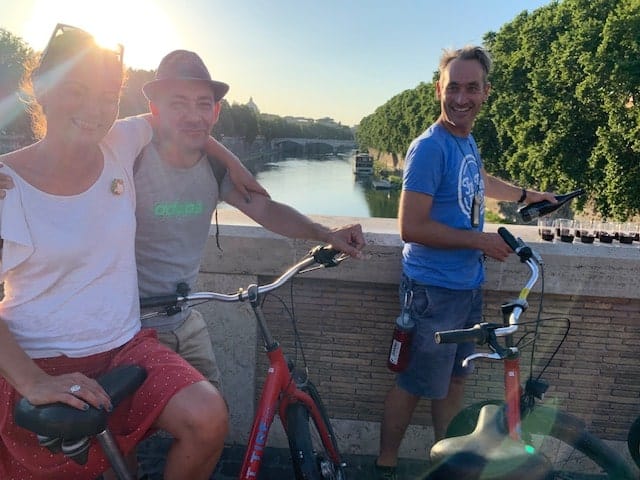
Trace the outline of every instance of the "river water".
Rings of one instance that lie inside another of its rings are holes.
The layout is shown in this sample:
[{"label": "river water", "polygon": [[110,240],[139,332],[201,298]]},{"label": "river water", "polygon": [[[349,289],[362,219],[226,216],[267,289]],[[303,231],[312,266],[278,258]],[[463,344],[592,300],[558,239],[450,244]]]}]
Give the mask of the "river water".
[{"label": "river water", "polygon": [[[291,206],[308,215],[313,215],[397,218],[399,191],[374,190],[368,178],[359,179],[353,175],[351,163],[355,152],[344,154],[310,157],[286,157],[273,159],[256,168],[256,178],[267,190],[273,199]],[[220,208],[230,208],[223,203]]]}]

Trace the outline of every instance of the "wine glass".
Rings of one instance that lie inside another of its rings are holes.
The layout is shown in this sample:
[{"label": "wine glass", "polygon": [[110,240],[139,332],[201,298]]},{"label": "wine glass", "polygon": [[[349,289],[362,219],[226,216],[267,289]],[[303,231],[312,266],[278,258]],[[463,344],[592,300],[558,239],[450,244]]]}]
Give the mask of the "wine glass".
[{"label": "wine glass", "polygon": [[614,232],[616,228],[614,224],[610,222],[604,221],[599,223],[599,242],[604,243],[611,244],[614,238]]},{"label": "wine glass", "polygon": [[578,223],[578,229],[577,229],[580,233],[579,237],[581,242],[586,244],[590,244],[594,243],[597,228],[595,222],[592,220],[583,220]]},{"label": "wine glass", "polygon": [[618,239],[621,244],[632,244],[635,237],[634,224],[630,222],[621,222],[618,227]]},{"label": "wine glass", "polygon": [[548,217],[538,217],[538,230],[539,234],[544,241],[553,241],[555,235],[554,232],[554,220]]},{"label": "wine glass", "polygon": [[574,221],[570,219],[558,219],[558,223],[560,240],[567,243],[572,243],[574,239]]}]

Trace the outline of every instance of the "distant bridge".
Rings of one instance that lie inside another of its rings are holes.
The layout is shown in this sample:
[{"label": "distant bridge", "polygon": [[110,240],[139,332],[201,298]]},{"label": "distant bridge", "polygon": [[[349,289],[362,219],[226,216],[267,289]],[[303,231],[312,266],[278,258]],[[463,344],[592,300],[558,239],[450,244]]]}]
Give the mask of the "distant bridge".
[{"label": "distant bridge", "polygon": [[300,145],[306,149],[308,145],[320,144],[332,146],[334,153],[340,148],[345,149],[353,148],[354,149],[358,146],[354,140],[319,139],[317,138],[313,139],[307,138],[275,138],[271,140],[271,148],[275,149],[286,143],[293,143]]}]

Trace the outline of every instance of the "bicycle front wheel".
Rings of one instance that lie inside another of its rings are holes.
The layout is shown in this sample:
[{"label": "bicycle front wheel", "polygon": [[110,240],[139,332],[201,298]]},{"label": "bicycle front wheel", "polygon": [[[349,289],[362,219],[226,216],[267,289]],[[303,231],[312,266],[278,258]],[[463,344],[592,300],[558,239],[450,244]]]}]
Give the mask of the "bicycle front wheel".
[{"label": "bicycle front wheel", "polygon": [[294,403],[288,406],[286,413],[287,419],[287,434],[296,480],[346,480],[344,467],[339,460],[333,459],[328,450],[330,444],[333,451],[338,452],[337,442],[331,424],[318,394],[313,385],[308,385],[306,389],[312,398],[320,414],[320,419],[329,435],[324,440],[306,405],[302,403]]},{"label": "bicycle front wheel", "polygon": [[640,417],[638,417],[633,423],[629,430],[627,441],[629,451],[635,463],[640,467]]},{"label": "bicycle front wheel", "polygon": [[[620,454],[600,439],[586,430],[584,422],[571,415],[546,406],[536,405],[533,409],[522,421],[522,439],[547,457],[554,469],[550,477],[558,479],[603,478],[622,480],[637,479],[637,474]],[[498,401],[488,401],[472,405],[464,409],[453,419],[447,431],[447,436],[466,435],[474,430],[480,409],[488,403],[504,404]]]}]

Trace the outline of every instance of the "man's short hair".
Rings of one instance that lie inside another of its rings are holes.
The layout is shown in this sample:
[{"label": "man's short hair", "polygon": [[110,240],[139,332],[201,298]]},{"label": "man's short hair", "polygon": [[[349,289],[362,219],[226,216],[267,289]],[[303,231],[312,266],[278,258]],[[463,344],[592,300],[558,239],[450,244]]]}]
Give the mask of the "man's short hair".
[{"label": "man's short hair", "polygon": [[445,49],[440,59],[439,68],[439,74],[441,79],[443,73],[446,68],[452,61],[457,59],[462,60],[477,60],[483,68],[483,80],[486,85],[488,82],[488,78],[492,65],[492,60],[488,52],[482,46],[476,46],[471,45],[458,49]]}]

